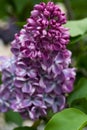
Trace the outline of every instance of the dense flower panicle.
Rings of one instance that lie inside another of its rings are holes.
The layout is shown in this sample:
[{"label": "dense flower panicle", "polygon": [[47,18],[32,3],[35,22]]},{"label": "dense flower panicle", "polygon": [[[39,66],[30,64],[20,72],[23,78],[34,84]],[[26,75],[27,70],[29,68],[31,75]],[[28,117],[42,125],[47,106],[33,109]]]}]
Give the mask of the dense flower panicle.
[{"label": "dense flower panicle", "polygon": [[27,24],[23,26],[25,27],[20,31],[20,33],[15,35],[15,39],[12,43],[12,45],[11,49],[13,53],[14,57],[9,60],[4,60],[6,59],[1,60],[3,65],[0,69],[2,73],[2,84],[0,88],[0,111],[4,112],[10,109],[11,109],[20,113],[23,117],[28,118],[28,117],[33,120],[35,120],[42,117],[46,115],[49,110],[52,110],[53,112],[57,112],[61,110],[65,107],[66,103],[66,93],[70,93],[73,89],[73,85],[75,78],[75,70],[74,68],[70,68],[69,65],[71,62],[71,52],[65,48],[69,41],[69,34],[67,29],[62,26],[62,24],[66,23],[66,19],[64,14],[61,11],[57,5],[56,4],[55,6],[53,2],[48,2],[47,4],[43,3],[34,6],[34,10],[31,13],[31,17],[27,20]]},{"label": "dense flower panicle", "polygon": [[65,14],[61,12],[60,8],[56,5],[55,5],[51,2],[46,3],[48,4],[42,3],[38,5],[35,5],[34,9],[31,13],[30,19],[29,17],[27,20],[27,24],[23,26],[25,27],[20,31],[20,33],[15,35],[15,39],[12,43],[12,49],[11,49],[13,53],[17,56],[24,57],[34,58],[38,57],[40,58],[49,56],[50,53],[54,51],[58,51],[58,50],[66,48],[66,44],[68,44],[69,40],[69,34],[68,29],[65,28],[61,25],[67,22],[66,21]]}]

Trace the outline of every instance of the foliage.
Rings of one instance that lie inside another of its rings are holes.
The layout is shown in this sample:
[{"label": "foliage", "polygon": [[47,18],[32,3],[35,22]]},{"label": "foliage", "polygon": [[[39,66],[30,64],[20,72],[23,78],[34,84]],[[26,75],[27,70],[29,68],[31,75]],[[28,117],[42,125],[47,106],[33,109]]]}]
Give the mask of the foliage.
[{"label": "foliage", "polygon": [[45,128],[45,130],[82,130],[82,129],[87,123],[87,115],[82,112],[78,110],[73,108],[68,108],[70,109],[66,109],[63,111],[54,115],[51,120],[50,120]]},{"label": "foliage", "polygon": [[13,122],[20,126],[22,125],[23,120],[19,114],[19,113],[11,111],[7,111],[9,112],[5,113],[5,120],[8,122]]},{"label": "foliage", "polygon": [[29,127],[19,127],[17,128],[13,129],[15,130],[36,130],[36,129]]},{"label": "foliage", "polygon": [[87,18],[80,20],[75,21],[77,20],[70,21],[69,20],[65,26],[66,27],[68,27],[70,31],[70,35],[71,37],[75,37],[83,35],[87,32]]},{"label": "foliage", "polygon": [[77,85],[75,90],[69,95],[68,100],[69,104],[71,104],[76,100],[84,98],[87,99],[87,79],[85,78],[81,78]]}]

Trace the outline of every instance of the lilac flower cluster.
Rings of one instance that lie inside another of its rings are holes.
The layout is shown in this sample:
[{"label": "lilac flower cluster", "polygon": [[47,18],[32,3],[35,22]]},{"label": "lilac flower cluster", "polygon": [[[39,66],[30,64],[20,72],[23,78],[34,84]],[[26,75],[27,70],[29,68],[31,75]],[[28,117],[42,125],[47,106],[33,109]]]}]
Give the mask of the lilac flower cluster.
[{"label": "lilac flower cluster", "polygon": [[62,25],[66,23],[66,21],[65,14],[61,12],[60,8],[52,2],[48,2],[47,4],[43,3],[34,6],[34,10],[31,13],[31,17],[27,20],[27,24],[23,26],[25,27],[20,31],[20,33],[15,35],[15,39],[12,43],[11,50],[14,56],[10,60],[8,59],[2,60],[1,70],[2,74],[2,84],[0,87],[0,111],[4,112],[9,110],[10,109],[11,109],[20,113],[23,117],[28,118],[28,117],[33,120],[35,120],[44,116],[46,116],[48,111],[51,110],[55,113],[61,110],[65,107],[66,101],[66,94],[71,92],[73,89],[73,85],[75,78],[75,70],[74,68],[70,68],[69,65],[71,62],[71,52],[65,48],[69,41],[69,36],[68,29],[64,28]]},{"label": "lilac flower cluster", "polygon": [[15,39],[12,44],[12,52],[18,57],[24,57],[35,58],[39,57],[44,58],[48,57],[50,53],[57,51],[57,52],[62,49],[66,48],[66,44],[68,44],[69,40],[69,34],[68,29],[65,28],[61,25],[67,22],[66,21],[65,14],[61,12],[61,11],[58,6],[51,2],[46,3],[48,4],[42,3],[38,5],[35,5],[34,9],[31,13],[31,17],[27,19],[27,24],[23,26],[25,27],[20,31],[20,33],[15,35]]}]

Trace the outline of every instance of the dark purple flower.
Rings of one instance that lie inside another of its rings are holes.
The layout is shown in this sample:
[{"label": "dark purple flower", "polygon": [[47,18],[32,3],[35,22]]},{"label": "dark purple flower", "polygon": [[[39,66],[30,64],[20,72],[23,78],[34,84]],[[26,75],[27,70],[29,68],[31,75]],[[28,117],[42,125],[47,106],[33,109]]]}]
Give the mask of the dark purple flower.
[{"label": "dark purple flower", "polygon": [[45,107],[42,103],[41,106],[37,106],[31,107],[33,108],[29,111],[29,115],[32,120],[38,119],[42,117],[46,116],[47,113],[45,109],[46,109],[46,105]]},{"label": "dark purple flower", "polygon": [[60,8],[52,2],[48,2],[47,4],[43,3],[41,3],[37,5],[35,5],[34,9],[31,13],[30,19],[29,17],[27,20],[27,24],[23,26],[25,27],[20,31],[20,33],[15,35],[15,39],[12,43],[12,47],[11,49],[15,56],[19,56],[23,58],[24,57],[28,57],[32,59],[33,58],[42,58],[42,57],[46,58],[48,55],[54,51],[58,51],[58,50],[66,48],[66,44],[68,44],[69,40],[69,34],[68,29],[65,28],[61,25],[66,23],[66,19],[65,14],[61,12]]}]

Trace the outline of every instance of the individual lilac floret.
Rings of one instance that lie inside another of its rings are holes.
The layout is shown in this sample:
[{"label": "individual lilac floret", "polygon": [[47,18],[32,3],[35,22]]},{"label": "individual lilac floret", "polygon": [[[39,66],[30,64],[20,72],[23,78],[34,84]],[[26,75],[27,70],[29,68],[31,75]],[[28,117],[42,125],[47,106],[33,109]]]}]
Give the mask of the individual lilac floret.
[{"label": "individual lilac floret", "polygon": [[8,111],[10,107],[10,103],[8,102],[9,100],[10,93],[9,95],[8,90],[9,89],[6,89],[4,85],[1,85],[0,88],[0,112],[4,112]]},{"label": "individual lilac floret", "polygon": [[19,56],[23,58],[23,57],[36,58],[44,57],[44,58],[48,57],[50,53],[58,51],[58,50],[66,48],[66,44],[68,44],[69,40],[69,34],[68,29],[63,27],[62,25],[66,23],[66,19],[65,14],[61,12],[60,8],[52,2],[48,2],[47,4],[43,3],[41,3],[37,5],[34,6],[34,10],[30,12],[32,13],[31,14],[30,18],[27,19],[27,24],[23,26],[25,27],[20,31],[20,33],[15,35],[15,39],[12,43],[12,47],[11,49],[15,56]]},{"label": "individual lilac floret", "polygon": [[27,24],[23,26],[25,27],[20,31],[20,33],[15,35],[15,39],[12,43],[11,50],[13,53],[14,57],[9,59],[1,58],[1,62],[2,62],[0,69],[0,70],[2,74],[2,84],[0,87],[0,111],[4,112],[9,110],[10,108],[14,111],[18,112],[25,118],[29,118],[33,120],[36,120],[45,116],[46,116],[48,111],[58,112],[65,108],[66,104],[66,94],[70,93],[73,89],[73,85],[75,78],[75,68],[70,68],[69,66],[71,63],[71,52],[65,48],[69,41],[69,36],[68,29],[64,28],[62,25],[66,23],[65,13],[64,15],[56,4],[55,6],[53,2],[48,2],[47,4],[43,3],[34,6],[34,10],[31,13],[31,17],[27,20]]}]

